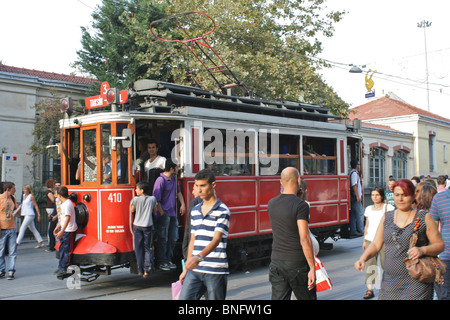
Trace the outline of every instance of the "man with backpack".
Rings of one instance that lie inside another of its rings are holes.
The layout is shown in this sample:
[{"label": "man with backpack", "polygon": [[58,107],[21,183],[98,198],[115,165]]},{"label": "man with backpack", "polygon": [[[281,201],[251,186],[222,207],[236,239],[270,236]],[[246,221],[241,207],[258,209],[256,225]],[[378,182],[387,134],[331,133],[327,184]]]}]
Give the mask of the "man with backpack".
[{"label": "man with backpack", "polygon": [[362,200],[362,189],[361,182],[359,174],[360,168],[360,164],[358,160],[352,159],[350,165],[351,163],[351,170],[349,174],[350,178],[350,200],[351,204],[350,219],[350,238],[353,238],[362,236],[364,231],[363,215]]}]

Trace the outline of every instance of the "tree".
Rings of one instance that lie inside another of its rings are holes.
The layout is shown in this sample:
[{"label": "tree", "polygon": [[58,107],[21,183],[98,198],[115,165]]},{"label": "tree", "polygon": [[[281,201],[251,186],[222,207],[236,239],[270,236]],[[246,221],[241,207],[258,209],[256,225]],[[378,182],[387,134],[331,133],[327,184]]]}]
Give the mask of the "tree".
[{"label": "tree", "polygon": [[54,97],[41,100],[35,105],[36,114],[37,114],[36,124],[33,133],[35,140],[31,147],[31,154],[35,156],[49,152],[53,158],[57,158],[58,156],[56,148],[47,149],[48,145],[58,142],[60,140],[59,135],[59,121],[61,118],[61,100],[52,93]]},{"label": "tree", "polygon": [[[99,79],[109,81],[113,86],[117,83],[124,85],[141,77],[190,85],[193,81],[187,74],[193,74],[197,83],[209,90],[218,90],[217,84],[186,47],[180,43],[168,43],[155,39],[149,27],[151,22],[161,18],[194,10],[205,12],[215,20],[217,30],[206,38],[234,73],[254,95],[268,99],[291,100],[320,105],[329,108],[333,114],[346,115],[349,107],[321,78],[316,71],[325,65],[315,58],[323,49],[317,35],[333,36],[333,25],[342,19],[344,12],[326,12],[325,0],[306,0],[302,1],[280,0],[173,0],[169,2],[165,0],[155,0],[152,5],[140,0],[104,0],[103,5],[93,16],[96,21],[94,26],[98,33],[92,36],[83,28],[83,50],[79,51],[78,66],[94,75]],[[191,36],[198,36],[211,29],[211,21],[197,15],[181,16],[178,22],[186,28]],[[154,32],[166,39],[186,39],[180,29],[171,21],[155,25]],[[205,53],[200,53],[201,59],[205,58]],[[204,52],[207,47],[200,44]]]},{"label": "tree", "polygon": [[[82,50],[77,51],[78,58],[73,65],[80,70],[94,76],[102,82],[107,81],[113,87],[125,88],[127,84],[147,74],[148,66],[140,57],[141,53],[151,51],[150,43],[144,40],[138,43],[134,28],[147,28],[150,22],[163,16],[163,11],[142,0],[119,1],[109,0],[104,0],[102,6],[96,8],[92,15],[94,22],[91,29],[82,26]],[[92,94],[98,94],[100,82],[96,87],[92,89]],[[132,17],[134,24],[127,23]]]}]

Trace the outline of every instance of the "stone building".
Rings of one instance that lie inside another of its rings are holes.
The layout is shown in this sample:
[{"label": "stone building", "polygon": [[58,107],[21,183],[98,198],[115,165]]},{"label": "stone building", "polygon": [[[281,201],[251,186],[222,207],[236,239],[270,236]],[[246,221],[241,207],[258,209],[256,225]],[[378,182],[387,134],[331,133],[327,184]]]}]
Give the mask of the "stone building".
[{"label": "stone building", "polygon": [[86,91],[96,80],[73,76],[20,68],[5,65],[0,63],[0,130],[1,134],[0,145],[0,151],[4,153],[18,155],[23,164],[23,184],[33,184],[33,176],[43,182],[47,177],[53,177],[53,173],[58,170],[58,160],[50,159],[44,155],[36,159],[32,159],[30,155],[30,147],[34,140],[33,132],[36,121],[36,113],[35,106],[41,99],[52,98],[58,99],[64,97],[69,96],[75,99],[84,99]]},{"label": "stone building", "polygon": [[397,179],[423,175],[435,178],[439,175],[450,174],[450,167],[448,163],[449,154],[447,149],[450,144],[450,120],[422,109],[410,105],[392,94],[384,96],[352,109],[354,113],[350,115],[351,120],[358,119],[362,121],[362,127],[361,132],[363,136],[364,151],[363,168],[364,172],[365,186],[369,187],[378,184],[386,185],[390,175]]}]

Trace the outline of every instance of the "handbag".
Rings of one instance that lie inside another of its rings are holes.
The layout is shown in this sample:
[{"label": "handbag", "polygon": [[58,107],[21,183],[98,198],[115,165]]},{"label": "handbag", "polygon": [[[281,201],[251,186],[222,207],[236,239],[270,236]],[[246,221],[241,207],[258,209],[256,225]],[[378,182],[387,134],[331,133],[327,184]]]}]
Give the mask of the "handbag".
[{"label": "handbag", "polygon": [[[431,283],[436,282],[439,284],[444,284],[444,275],[446,272],[446,266],[444,262],[437,257],[423,256],[418,259],[414,259],[414,260],[407,258],[403,260],[410,276],[415,279],[423,283]],[[415,247],[418,239],[418,228],[420,224],[420,217],[418,217],[415,223],[414,233],[412,235],[410,241],[410,248]]]},{"label": "handbag", "polygon": [[315,265],[316,283],[316,292],[320,292],[325,290],[332,289],[332,284],[330,279],[322,262],[316,257],[314,257],[315,261]]},{"label": "handbag", "polygon": [[171,286],[172,292],[172,300],[179,300],[180,295],[182,287],[182,283],[179,281],[175,281],[177,282],[173,282]]}]

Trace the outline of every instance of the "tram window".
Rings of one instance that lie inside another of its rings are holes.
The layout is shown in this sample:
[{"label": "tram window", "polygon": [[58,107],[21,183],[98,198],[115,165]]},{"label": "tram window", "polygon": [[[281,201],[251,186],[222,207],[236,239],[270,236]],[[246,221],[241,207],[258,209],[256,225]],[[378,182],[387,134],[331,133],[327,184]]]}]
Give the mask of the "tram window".
[{"label": "tram window", "polygon": [[205,167],[213,171],[216,176],[247,176],[254,175],[255,166],[254,155],[254,142],[255,136],[254,131],[248,131],[246,132],[237,130],[211,129],[204,130],[204,159]]},{"label": "tram window", "polygon": [[68,170],[66,171],[68,175],[68,185],[74,185],[79,184],[80,180],[79,172],[78,167],[79,169],[80,155],[80,129],[76,128],[77,129],[68,129],[66,132],[67,146],[64,152],[67,153],[68,159]]},{"label": "tram window", "polygon": [[307,137],[303,136],[303,174],[308,175],[332,175],[336,174],[336,139],[329,138],[311,137]]},{"label": "tram window", "polygon": [[[129,182],[128,171],[128,156],[129,148],[123,148],[123,144],[122,140],[117,140],[116,156],[117,164],[116,162],[117,174],[117,184],[126,184]],[[124,129],[128,128],[128,124],[124,123],[118,123],[116,129],[116,133],[118,137],[122,137]],[[133,150],[132,148],[129,150]]]},{"label": "tram window", "polygon": [[111,124],[102,124],[101,127],[102,147],[101,152],[102,150],[102,184],[112,184],[112,171],[111,148],[110,144],[111,138]]},{"label": "tram window", "polygon": [[260,175],[279,175],[284,168],[291,167],[299,168],[299,137],[295,135],[291,135],[275,134],[260,132],[259,137],[259,147],[258,147],[260,167]]},{"label": "tram window", "polygon": [[88,130],[83,131],[83,181],[88,182],[97,182],[97,171],[96,142],[96,129]]}]

